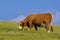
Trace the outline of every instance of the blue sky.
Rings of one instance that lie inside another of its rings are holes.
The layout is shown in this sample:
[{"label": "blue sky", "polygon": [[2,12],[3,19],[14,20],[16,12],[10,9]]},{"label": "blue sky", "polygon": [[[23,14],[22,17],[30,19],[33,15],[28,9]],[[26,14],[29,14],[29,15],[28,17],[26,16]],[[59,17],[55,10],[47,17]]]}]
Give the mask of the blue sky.
[{"label": "blue sky", "polygon": [[60,12],[60,0],[0,0],[0,20],[10,20],[18,17],[22,17],[20,15],[26,16],[31,13],[36,12],[34,13],[39,12],[44,12],[49,11],[53,14],[55,15],[57,11]]}]

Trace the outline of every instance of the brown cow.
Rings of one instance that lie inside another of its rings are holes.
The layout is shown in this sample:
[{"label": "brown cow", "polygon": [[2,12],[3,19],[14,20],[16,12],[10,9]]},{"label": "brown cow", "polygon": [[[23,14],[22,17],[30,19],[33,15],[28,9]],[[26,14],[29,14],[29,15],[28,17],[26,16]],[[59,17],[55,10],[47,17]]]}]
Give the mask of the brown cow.
[{"label": "brown cow", "polygon": [[51,26],[50,26],[52,18],[52,15],[49,13],[46,13],[42,14],[31,14],[26,17],[21,23],[20,21],[19,28],[19,29],[23,29],[25,27],[23,26],[28,26],[30,29],[31,30],[33,24],[36,30],[37,30],[37,26],[41,25],[43,22],[45,25],[45,27],[48,31],[49,33],[50,27],[51,27],[51,31],[53,31],[53,30],[52,26]]}]

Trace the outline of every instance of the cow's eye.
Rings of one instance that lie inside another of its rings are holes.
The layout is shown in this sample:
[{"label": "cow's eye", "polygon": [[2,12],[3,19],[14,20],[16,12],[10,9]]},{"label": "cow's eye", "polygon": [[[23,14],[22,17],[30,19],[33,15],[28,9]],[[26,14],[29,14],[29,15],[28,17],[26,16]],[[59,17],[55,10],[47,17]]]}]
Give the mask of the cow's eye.
[{"label": "cow's eye", "polygon": [[22,24],[19,25],[22,26]]}]

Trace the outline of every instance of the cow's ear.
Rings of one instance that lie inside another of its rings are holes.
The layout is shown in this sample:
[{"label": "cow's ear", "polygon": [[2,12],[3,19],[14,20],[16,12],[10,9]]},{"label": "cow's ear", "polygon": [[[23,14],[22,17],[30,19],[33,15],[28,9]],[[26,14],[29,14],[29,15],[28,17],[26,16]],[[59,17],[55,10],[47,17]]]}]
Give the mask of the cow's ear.
[{"label": "cow's ear", "polygon": [[22,25],[23,24],[24,26],[24,22],[20,21]]}]

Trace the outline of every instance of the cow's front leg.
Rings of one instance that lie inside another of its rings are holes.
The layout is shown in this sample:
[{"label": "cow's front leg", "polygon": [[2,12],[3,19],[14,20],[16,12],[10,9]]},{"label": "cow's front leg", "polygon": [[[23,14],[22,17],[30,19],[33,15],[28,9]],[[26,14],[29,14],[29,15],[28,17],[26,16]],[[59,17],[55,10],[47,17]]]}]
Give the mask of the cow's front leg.
[{"label": "cow's front leg", "polygon": [[32,28],[32,24],[30,24],[30,31]]},{"label": "cow's front leg", "polygon": [[32,28],[32,23],[30,21],[29,26],[30,31]]},{"label": "cow's front leg", "polygon": [[37,26],[36,25],[34,26],[36,31],[37,31]]}]

